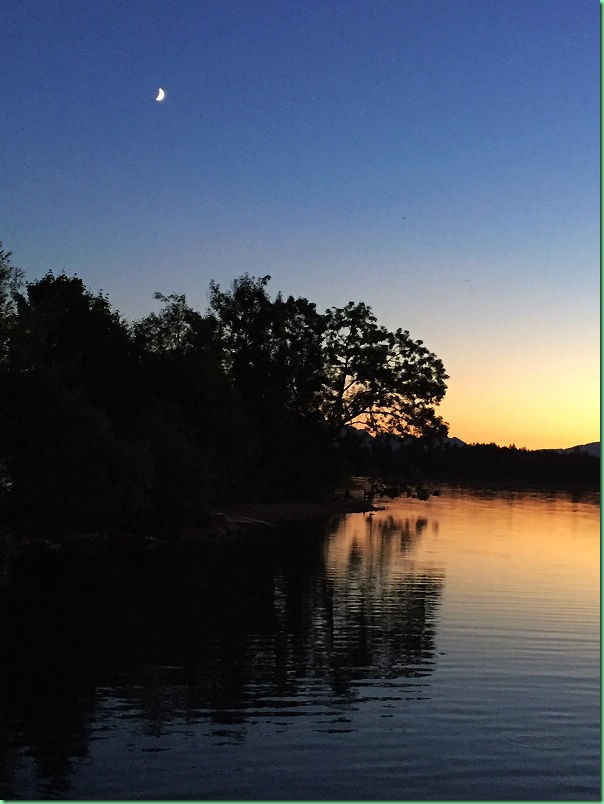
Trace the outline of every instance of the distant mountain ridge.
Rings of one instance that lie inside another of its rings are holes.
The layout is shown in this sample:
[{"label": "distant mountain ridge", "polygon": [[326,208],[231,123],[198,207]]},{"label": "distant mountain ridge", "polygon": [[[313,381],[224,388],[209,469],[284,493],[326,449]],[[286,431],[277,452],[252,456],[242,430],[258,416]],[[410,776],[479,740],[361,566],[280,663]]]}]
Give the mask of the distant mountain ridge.
[{"label": "distant mountain ridge", "polygon": [[[529,451],[543,453],[568,454],[577,453],[586,454],[600,459],[601,453],[599,440],[585,444],[577,445],[566,448],[560,448],[529,450]],[[343,428],[343,433],[348,433],[352,435],[362,442],[364,447],[369,449],[371,444],[374,440],[374,436],[370,435],[367,431],[350,426]],[[381,436],[390,443],[392,449],[397,450],[402,446],[413,443],[414,439],[409,437],[403,438],[393,435]],[[473,446],[454,436],[449,436],[445,438],[444,443],[448,448]]]},{"label": "distant mountain ridge", "polygon": [[599,440],[597,441],[564,449],[556,450],[557,451],[564,454],[579,452],[588,454],[594,457],[600,458],[601,453]]},{"label": "distant mountain ridge", "polygon": [[[589,456],[600,458],[601,455],[600,442],[598,441],[566,448],[550,449],[544,449],[532,450],[536,452],[563,454],[581,453],[591,455]],[[466,443],[455,437],[447,437],[447,444],[450,446],[468,446]]]}]

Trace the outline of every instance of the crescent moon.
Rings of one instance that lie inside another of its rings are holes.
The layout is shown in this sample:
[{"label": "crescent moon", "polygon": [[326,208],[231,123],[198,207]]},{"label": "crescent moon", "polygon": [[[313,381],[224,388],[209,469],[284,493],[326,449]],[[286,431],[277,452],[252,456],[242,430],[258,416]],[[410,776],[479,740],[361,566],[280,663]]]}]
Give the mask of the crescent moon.
[{"label": "crescent moon", "polygon": [[156,101],[160,102],[164,100],[166,95],[165,91],[160,87],[158,91],[157,95],[155,99]]}]

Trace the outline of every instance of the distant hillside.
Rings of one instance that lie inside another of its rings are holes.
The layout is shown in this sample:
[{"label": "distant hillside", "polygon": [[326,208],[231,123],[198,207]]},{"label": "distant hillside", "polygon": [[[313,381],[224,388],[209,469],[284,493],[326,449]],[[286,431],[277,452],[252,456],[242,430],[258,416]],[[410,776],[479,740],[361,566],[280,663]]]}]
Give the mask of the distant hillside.
[{"label": "distant hillside", "polygon": [[587,444],[575,446],[573,447],[561,450],[564,454],[579,452],[588,454],[594,457],[600,458],[600,442],[599,441],[595,442],[591,442]]},{"label": "distant hillside", "polygon": [[596,442],[591,442],[587,444],[577,445],[569,448],[555,449],[538,450],[538,452],[546,453],[565,454],[565,455],[572,454],[585,454],[597,458],[601,458],[600,443],[599,441]]}]

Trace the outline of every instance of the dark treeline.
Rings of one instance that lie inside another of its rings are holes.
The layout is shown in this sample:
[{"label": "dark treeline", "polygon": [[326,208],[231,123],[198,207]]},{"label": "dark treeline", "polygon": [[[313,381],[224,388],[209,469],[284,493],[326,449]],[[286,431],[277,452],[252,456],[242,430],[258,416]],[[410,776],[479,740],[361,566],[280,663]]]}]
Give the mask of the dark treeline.
[{"label": "dark treeline", "polygon": [[600,485],[600,458],[581,451],[563,453],[552,450],[533,451],[513,446],[499,446],[495,444],[467,444],[457,445],[447,441],[429,447],[420,441],[382,434],[373,439],[348,427],[339,447],[346,455],[346,462],[353,474],[377,477],[392,481],[394,486],[402,479],[417,483],[423,480],[477,484],[500,483],[507,485],[555,486],[564,487],[575,484]]},{"label": "dark treeline", "polygon": [[370,308],[361,302],[319,313],[308,299],[268,295],[269,277],[240,276],[227,291],[211,282],[209,309],[202,314],[189,306],[184,295],[155,295],[160,309],[131,324],[113,310],[106,295],[92,293],[78,276],[49,274],[28,284],[11,261],[11,253],[0,248],[0,494],[4,519],[52,528],[169,528],[203,523],[210,510],[233,501],[324,500],[350,468],[338,442],[344,426],[362,419],[371,433],[390,432],[435,444],[447,435],[447,426],[434,410],[445,394],[447,377],[441,361],[405,330],[390,331],[379,325]]},{"label": "dark treeline", "polygon": [[575,484],[599,485],[600,469],[600,459],[584,452],[560,453],[553,450],[529,450],[512,445],[501,446],[492,443],[465,445],[418,454],[415,460],[418,468],[433,478],[439,478],[483,483],[487,481],[544,486],[567,486]]}]

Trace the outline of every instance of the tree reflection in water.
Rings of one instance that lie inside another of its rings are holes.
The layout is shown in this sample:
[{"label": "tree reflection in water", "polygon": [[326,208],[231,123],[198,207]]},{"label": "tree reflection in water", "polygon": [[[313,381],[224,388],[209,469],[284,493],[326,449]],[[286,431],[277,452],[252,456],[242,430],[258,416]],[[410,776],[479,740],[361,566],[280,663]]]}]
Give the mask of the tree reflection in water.
[{"label": "tree reflection in water", "polygon": [[[81,557],[56,554],[25,560],[14,568],[3,599],[1,627],[3,651],[1,705],[3,756],[0,784],[1,797],[67,797],[74,764],[86,757],[91,728],[98,728],[103,716],[128,712],[149,735],[164,736],[174,722],[209,722],[215,735],[230,740],[245,739],[246,725],[259,713],[274,718],[295,715],[326,700],[359,701],[365,680],[423,677],[432,672],[436,614],[443,583],[442,571],[412,562],[413,547],[429,523],[424,519],[371,518],[357,515],[330,527],[311,524],[243,539],[235,544],[177,548],[123,557]],[[28,756],[34,760],[37,780],[33,783],[27,771]]]}]

